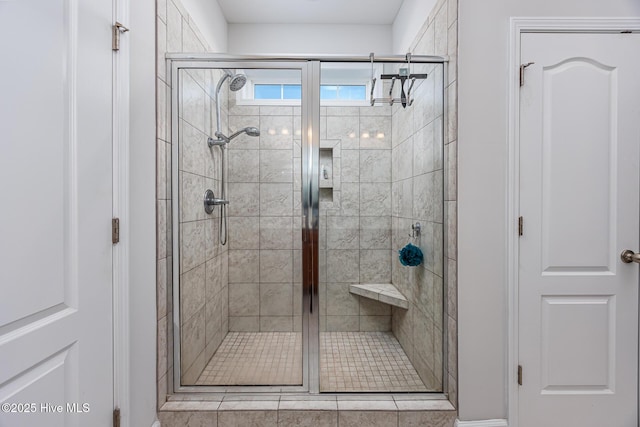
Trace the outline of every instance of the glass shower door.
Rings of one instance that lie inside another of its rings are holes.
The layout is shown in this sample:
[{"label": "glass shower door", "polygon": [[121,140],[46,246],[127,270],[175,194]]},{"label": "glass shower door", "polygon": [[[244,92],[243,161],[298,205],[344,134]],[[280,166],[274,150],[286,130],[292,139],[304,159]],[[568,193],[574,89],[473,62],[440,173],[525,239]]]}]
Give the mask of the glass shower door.
[{"label": "glass shower door", "polygon": [[301,146],[306,136],[302,131],[303,116],[301,106],[306,97],[304,64],[195,62],[182,64],[174,73],[177,77],[177,115],[173,115],[174,137],[177,143],[173,145],[174,215],[174,291],[178,291],[174,315],[179,319],[177,360],[180,365],[180,376],[175,380],[180,387],[206,386],[211,390],[243,390],[258,386],[268,390],[305,390],[305,358],[302,279],[302,215]]},{"label": "glass shower door", "polygon": [[[443,216],[444,64],[415,62],[408,71],[405,62],[376,62],[377,88],[373,88],[375,98],[391,93],[402,99],[398,82],[392,92],[393,76],[409,88],[411,77],[416,77],[408,105],[369,102],[372,66],[368,62],[272,61],[174,60],[172,72],[171,203],[173,282],[174,381],[176,391],[251,392],[435,392],[443,390],[444,282],[443,243],[446,238]],[[417,266],[401,262],[397,251],[410,244],[423,254]]]},{"label": "glass shower door", "polygon": [[[429,392],[442,390],[443,318],[443,87],[443,64],[397,63],[322,63],[321,75],[322,98],[321,121],[327,127],[322,129],[319,150],[319,279],[320,315],[319,375],[321,392]],[[402,265],[398,251],[409,244],[423,255],[417,266]],[[371,89],[371,73],[376,75],[377,85]],[[381,101],[370,105],[370,93]],[[403,94],[407,97],[407,106],[402,105]],[[395,99],[390,107],[389,92]]]}]

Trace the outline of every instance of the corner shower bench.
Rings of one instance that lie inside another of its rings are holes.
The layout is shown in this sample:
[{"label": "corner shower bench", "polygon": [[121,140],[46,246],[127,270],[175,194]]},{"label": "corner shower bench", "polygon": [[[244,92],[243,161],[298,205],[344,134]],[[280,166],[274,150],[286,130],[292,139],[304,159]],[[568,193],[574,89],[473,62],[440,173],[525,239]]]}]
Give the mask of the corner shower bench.
[{"label": "corner shower bench", "polygon": [[350,293],[382,302],[387,304],[405,309],[409,309],[409,305],[408,301],[393,284],[387,283],[385,284],[356,284],[350,285]]}]

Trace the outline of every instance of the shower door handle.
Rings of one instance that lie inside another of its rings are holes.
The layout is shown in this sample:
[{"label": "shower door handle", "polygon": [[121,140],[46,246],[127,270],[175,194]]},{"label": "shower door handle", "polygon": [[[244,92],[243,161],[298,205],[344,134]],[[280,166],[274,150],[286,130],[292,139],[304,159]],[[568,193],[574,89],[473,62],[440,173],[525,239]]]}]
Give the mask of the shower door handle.
[{"label": "shower door handle", "polygon": [[307,215],[303,215],[303,223],[302,221],[303,226],[302,239],[303,243],[308,243],[308,232]]}]

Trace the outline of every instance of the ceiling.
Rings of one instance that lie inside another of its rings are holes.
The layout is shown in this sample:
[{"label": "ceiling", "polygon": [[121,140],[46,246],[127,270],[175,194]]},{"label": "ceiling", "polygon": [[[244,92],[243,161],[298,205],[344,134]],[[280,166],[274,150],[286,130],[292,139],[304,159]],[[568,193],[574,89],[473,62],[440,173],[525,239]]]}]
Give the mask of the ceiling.
[{"label": "ceiling", "polygon": [[392,24],[404,0],[217,0],[229,24],[369,24],[388,25]]}]

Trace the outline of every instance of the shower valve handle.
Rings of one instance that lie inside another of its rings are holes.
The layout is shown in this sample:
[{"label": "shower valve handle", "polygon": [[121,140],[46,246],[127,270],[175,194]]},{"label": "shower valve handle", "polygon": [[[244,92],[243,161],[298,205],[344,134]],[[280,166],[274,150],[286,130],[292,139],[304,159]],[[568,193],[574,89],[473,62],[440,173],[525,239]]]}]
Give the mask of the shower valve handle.
[{"label": "shower valve handle", "polygon": [[208,189],[205,193],[204,198],[204,206],[206,214],[210,214],[213,212],[214,206],[221,205],[225,205],[229,204],[229,201],[224,199],[216,198],[212,190]]}]

